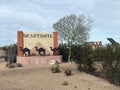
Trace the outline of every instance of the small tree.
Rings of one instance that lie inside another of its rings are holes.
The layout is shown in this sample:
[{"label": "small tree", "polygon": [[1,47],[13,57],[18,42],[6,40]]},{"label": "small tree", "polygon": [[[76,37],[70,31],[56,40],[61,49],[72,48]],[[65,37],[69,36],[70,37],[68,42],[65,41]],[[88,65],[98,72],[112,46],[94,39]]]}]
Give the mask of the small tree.
[{"label": "small tree", "polygon": [[68,45],[69,53],[68,57],[68,61],[70,62],[71,56],[71,48],[72,44],[82,44],[87,40],[89,35],[89,31],[91,27],[92,20],[90,18],[83,15],[81,15],[77,16],[73,14],[74,15],[67,16],[62,18],[56,22],[53,26],[54,29],[56,29],[54,30],[58,32],[60,39],[64,40]]}]

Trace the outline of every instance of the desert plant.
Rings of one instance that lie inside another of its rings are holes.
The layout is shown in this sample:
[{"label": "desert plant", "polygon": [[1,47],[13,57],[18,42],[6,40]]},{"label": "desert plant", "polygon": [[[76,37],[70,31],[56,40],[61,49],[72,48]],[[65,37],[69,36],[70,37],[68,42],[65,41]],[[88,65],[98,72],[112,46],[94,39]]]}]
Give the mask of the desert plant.
[{"label": "desert plant", "polygon": [[17,63],[17,67],[22,67],[22,64],[21,63]]},{"label": "desert plant", "polygon": [[5,52],[5,61],[9,62],[10,63],[15,63],[16,62],[17,50],[17,45],[15,44],[11,44],[13,45],[5,46],[4,45],[3,49]]},{"label": "desert plant", "polygon": [[14,64],[10,64],[9,62],[8,67],[9,68],[15,68]]},{"label": "desert plant", "polygon": [[6,67],[11,68],[15,67],[13,66],[15,65],[11,64],[8,62],[7,64],[6,62]]},{"label": "desert plant", "polygon": [[105,50],[102,62],[103,62],[104,68],[104,72],[107,78],[111,83],[116,85],[120,85],[120,46],[118,45],[119,46],[115,46],[113,47],[112,45],[108,45]]},{"label": "desert plant", "polygon": [[62,54],[62,58],[63,62],[67,62],[68,58],[68,51],[67,44],[63,44],[63,43],[59,45],[59,50],[60,48],[59,53],[61,56]]},{"label": "desert plant", "polygon": [[119,46],[107,45],[107,47],[103,48],[101,49],[103,50],[95,51],[94,56],[96,57],[93,57],[102,60],[100,61],[103,65],[103,73],[108,80],[113,84],[118,85],[120,85],[120,46],[118,45]]},{"label": "desert plant", "polygon": [[56,73],[60,72],[60,69],[58,64],[54,64],[56,65],[52,65],[50,68],[50,69],[52,73]]},{"label": "desert plant", "polygon": [[11,63],[6,63],[6,67],[8,67],[10,64]]},{"label": "desert plant", "polygon": [[18,67],[22,67],[22,64],[20,63],[8,63],[10,62],[6,63],[6,67],[11,68]]},{"label": "desert plant", "polygon": [[68,82],[65,81],[61,84],[64,85],[68,85]]},{"label": "desert plant", "polygon": [[110,83],[120,86],[120,67],[118,66],[114,66],[116,67],[109,67],[109,69],[107,68],[105,72],[106,75],[108,80],[110,81]]},{"label": "desert plant", "polygon": [[[78,70],[82,71],[86,71],[87,72],[92,71],[91,66],[92,62],[93,64],[94,59],[92,57],[94,56],[92,55],[93,51],[92,49],[89,45],[83,44],[85,45],[78,45],[74,46],[74,52],[73,56],[75,56],[73,58],[78,66]],[[75,47],[76,47],[76,48],[75,49]]]},{"label": "desert plant", "polygon": [[[92,50],[92,48],[90,46],[86,45],[72,45],[72,51],[73,51],[71,55],[71,59],[75,61],[78,66],[79,67],[77,67],[79,71],[84,71],[91,74],[92,73],[94,75],[107,78],[110,82],[116,85],[120,85],[120,45],[115,45],[117,46],[112,45],[108,45],[110,44],[106,45],[106,47],[96,48],[98,49]],[[91,65],[95,62],[100,62],[103,68],[104,69],[100,72],[96,72],[96,68],[95,68]]]},{"label": "desert plant", "polygon": [[67,75],[65,76],[69,76],[72,75],[72,71],[70,69],[66,69],[64,73]]}]

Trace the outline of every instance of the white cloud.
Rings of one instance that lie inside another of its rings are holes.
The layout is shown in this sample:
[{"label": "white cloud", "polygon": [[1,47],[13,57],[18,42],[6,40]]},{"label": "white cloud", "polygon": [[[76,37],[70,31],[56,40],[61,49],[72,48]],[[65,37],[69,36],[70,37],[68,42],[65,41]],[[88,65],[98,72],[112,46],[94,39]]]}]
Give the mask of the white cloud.
[{"label": "white cloud", "polygon": [[[94,38],[102,39],[100,40],[106,41],[103,39],[107,37],[107,34],[109,33],[113,33],[115,34],[119,32],[120,25],[119,27],[120,21],[120,11],[119,13],[120,7],[120,1],[118,0],[110,0],[112,1],[106,0],[103,1],[99,0],[0,0],[0,31],[2,31],[0,37],[1,38],[0,41],[1,42],[0,45],[12,44],[12,43],[16,41],[16,37],[17,31],[18,30],[20,29],[24,31],[34,31],[39,32],[43,31],[52,32],[53,30],[52,26],[58,19],[63,17],[67,15],[74,14],[86,14],[90,16],[94,21],[92,31],[90,34],[92,38],[90,39],[93,40],[97,40]],[[108,36],[115,37],[111,34],[109,34]],[[10,36],[9,39],[5,37]],[[117,39],[118,37],[118,33],[116,37]],[[93,33],[97,33],[96,35]],[[5,33],[8,32],[10,33]]]}]

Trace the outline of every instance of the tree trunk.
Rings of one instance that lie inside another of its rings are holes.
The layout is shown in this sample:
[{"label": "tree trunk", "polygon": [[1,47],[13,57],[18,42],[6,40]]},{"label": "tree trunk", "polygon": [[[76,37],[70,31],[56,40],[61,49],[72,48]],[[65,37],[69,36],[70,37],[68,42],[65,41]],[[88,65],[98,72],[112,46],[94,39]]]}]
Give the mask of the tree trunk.
[{"label": "tree trunk", "polygon": [[71,46],[69,46],[69,50],[68,57],[68,62],[71,62]]}]

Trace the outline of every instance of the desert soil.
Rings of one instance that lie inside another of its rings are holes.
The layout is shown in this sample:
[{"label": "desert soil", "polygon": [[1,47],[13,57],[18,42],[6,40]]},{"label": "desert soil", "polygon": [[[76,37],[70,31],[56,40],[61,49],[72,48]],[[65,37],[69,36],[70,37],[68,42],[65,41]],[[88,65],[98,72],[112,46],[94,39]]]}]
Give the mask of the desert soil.
[{"label": "desert soil", "polygon": [[[50,70],[51,65],[34,65],[24,66],[20,68],[15,68],[9,69],[4,65],[7,63],[3,62],[1,63],[0,64],[0,90],[120,90],[120,87],[114,86],[116,85],[111,84],[107,81],[103,79],[87,74],[86,73],[77,71],[76,66],[75,64],[65,63],[60,64],[61,73],[52,73]],[[64,70],[68,68],[71,69],[73,73],[73,75],[69,76],[67,76],[64,74]],[[66,81],[67,85],[63,85]]]}]

